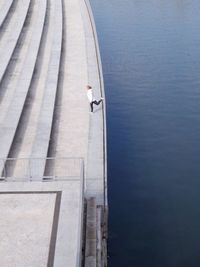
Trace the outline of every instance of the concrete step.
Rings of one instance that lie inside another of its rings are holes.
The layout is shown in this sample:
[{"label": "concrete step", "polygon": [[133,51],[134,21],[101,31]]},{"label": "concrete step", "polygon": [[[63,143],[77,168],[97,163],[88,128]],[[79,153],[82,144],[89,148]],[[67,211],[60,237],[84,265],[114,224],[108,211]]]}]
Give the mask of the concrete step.
[{"label": "concrete step", "polygon": [[[0,158],[7,158],[11,146],[15,135],[20,118],[31,82],[36,61],[40,44],[46,11],[46,1],[42,0],[39,0],[35,2],[33,9],[31,21],[28,29],[26,29],[27,33],[20,49],[21,53],[16,60],[17,64],[14,69],[18,71],[11,77],[10,77],[8,85],[10,90],[8,94],[3,99],[0,108],[0,137],[1,135],[0,144]],[[0,172],[2,167],[0,166]]]},{"label": "concrete step", "polygon": [[[53,34],[54,25],[55,5],[55,0],[46,1],[47,3],[45,19],[42,37],[38,54],[35,67],[35,71],[33,75],[26,101],[20,120],[13,144],[9,154],[10,158],[30,158],[35,137],[37,130],[40,111],[44,94],[45,84],[47,76],[51,53]],[[11,175],[19,178],[29,172],[30,167],[28,163],[22,165],[20,161],[10,167]],[[37,170],[37,163],[35,160],[34,166]]]},{"label": "concrete step", "polygon": [[0,4],[0,30],[2,26],[5,20],[5,19],[7,16],[14,1],[15,0],[3,0],[5,1],[1,1]]},{"label": "concrete step", "polygon": [[0,46],[0,56],[1,60],[0,69],[0,83],[4,75],[9,62],[11,59],[13,52],[15,48],[21,32],[25,21],[29,6],[30,6],[30,0],[25,0],[27,1],[23,1],[23,3],[19,1],[13,14],[11,19],[6,27],[6,29],[4,29],[4,33],[1,39]]},{"label": "concrete step", "polygon": [[33,1],[32,3],[29,7],[29,15],[26,16],[25,24],[26,22],[26,27],[22,28],[22,30],[19,37],[13,53],[9,61],[9,63],[4,74],[0,84],[0,89],[1,87],[0,94],[0,123],[2,123],[6,114],[7,114],[9,107],[10,104],[16,89],[18,80],[23,67],[30,41],[32,35],[32,31],[27,30],[31,24],[32,19]]},{"label": "concrete step", "polygon": [[[51,49],[50,60],[48,66],[47,74],[45,84],[43,97],[37,126],[37,130],[32,150],[31,157],[34,158],[40,157],[41,158],[45,158],[47,155],[52,125],[53,120],[54,108],[58,83],[59,70],[60,66],[60,62],[62,43],[62,31],[63,27],[62,22],[62,0],[54,0],[55,10],[52,33],[53,35],[51,43]],[[45,163],[46,162],[42,161],[33,172],[31,177],[38,179],[39,176],[42,180],[44,173],[45,167]]]}]

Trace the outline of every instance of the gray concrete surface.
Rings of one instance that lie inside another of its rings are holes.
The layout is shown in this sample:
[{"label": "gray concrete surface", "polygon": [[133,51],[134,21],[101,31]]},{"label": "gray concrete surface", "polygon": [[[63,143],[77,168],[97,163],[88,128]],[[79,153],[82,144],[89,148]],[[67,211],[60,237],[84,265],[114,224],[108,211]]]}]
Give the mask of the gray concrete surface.
[{"label": "gray concrete surface", "polygon": [[1,37],[0,48],[0,56],[1,60],[0,69],[0,81],[1,81],[7,67],[20,34],[28,11],[29,6],[31,1],[29,0],[24,1],[18,4],[15,10],[9,23],[3,31],[3,36]]},{"label": "gray concrete surface", "polygon": [[[30,156],[34,158],[35,157],[39,157],[46,158],[48,150],[51,131],[53,118],[54,108],[58,79],[60,63],[61,52],[62,36],[62,4],[61,0],[56,0],[58,1],[54,1],[55,7],[55,11],[53,15],[53,21],[52,25],[53,25],[52,33],[53,33],[51,42],[52,42],[51,50],[50,59],[48,67],[48,71],[46,79],[44,93],[40,113],[38,118],[38,122],[36,134],[33,145],[32,152]],[[45,167],[45,162],[41,162],[40,168],[38,165],[37,174],[40,178],[43,176]]]},{"label": "gray concrete surface", "polygon": [[[89,197],[94,194],[98,196],[99,203],[105,202],[106,153],[105,132],[105,102],[96,108],[94,113],[90,114],[88,101],[86,95],[86,84],[92,84],[96,98],[104,97],[104,92],[101,65],[95,27],[90,8],[89,2],[82,0],[65,0],[61,6],[61,1],[50,0],[47,12],[46,1],[36,0],[30,12],[30,22],[23,31],[28,33],[23,35],[24,41],[20,46],[14,62],[10,62],[16,66],[12,67],[4,78],[0,110],[0,158],[13,157],[30,157],[45,158],[48,154],[48,149],[51,153],[50,157],[79,157],[84,158],[86,169],[86,193]],[[42,178],[45,166],[45,160],[41,160],[40,166],[32,176]],[[47,14],[50,8],[49,19],[45,23],[48,27],[45,40],[41,39],[45,15]],[[41,40],[46,44],[42,47],[43,58],[39,63],[42,67],[38,68],[38,50]],[[19,177],[21,165],[15,165],[13,171]],[[22,2],[18,2],[17,8],[22,12]],[[31,109],[26,108],[31,101]],[[28,9],[28,0],[24,1]],[[62,50],[60,44],[63,37]],[[36,66],[36,74],[32,75]],[[36,75],[39,70],[40,74]]]},{"label": "gray concrete surface", "polygon": [[104,88],[102,69],[97,36],[95,24],[90,4],[88,0],[83,0],[85,1],[80,1],[85,33],[86,39],[87,62],[88,70],[88,77],[89,83],[93,85],[95,97],[98,99],[102,96],[104,98],[103,103],[95,109],[95,111],[90,117],[89,137],[88,142],[88,156],[86,188],[86,197],[97,196],[97,204],[103,204],[107,205],[107,162],[106,139],[106,117],[105,113],[106,103]]},{"label": "gray concrete surface", "polygon": [[0,28],[1,28],[9,11],[14,0],[2,0],[0,3]]},{"label": "gray concrete surface", "polygon": [[0,252],[0,265],[8,267],[9,266],[46,266],[48,257],[50,239],[52,227],[56,194],[22,194],[24,193],[16,194],[0,194],[0,216],[4,219],[0,221],[0,237],[1,241]]},{"label": "gray concrete surface", "polygon": [[[0,36],[0,174],[3,170],[5,159],[9,157],[18,159],[6,164],[9,178],[7,182],[0,182],[0,215],[4,218],[0,223],[0,237],[3,241],[3,245],[0,249],[0,266],[11,267],[15,259],[15,266],[47,266],[49,261],[53,262],[53,267],[80,266],[82,213],[83,197],[95,196],[98,204],[107,205],[106,150],[105,99],[103,104],[95,108],[95,112],[91,115],[86,92],[86,85],[91,84],[94,90],[94,94],[97,99],[104,95],[103,81],[99,51],[95,27],[89,2],[82,0],[20,0],[15,2],[16,6],[14,12],[4,10],[0,18],[8,12],[9,19],[4,32]],[[57,206],[57,193],[39,193],[29,194],[28,191],[47,192],[62,191],[60,210],[56,239],[54,233],[52,238],[53,215]],[[85,163],[85,186],[83,191],[83,185],[77,165],[72,161],[65,162],[60,158],[83,158]],[[62,181],[42,182],[37,181],[43,179],[43,175],[52,177],[55,172]],[[45,160],[46,156],[61,159],[57,163]],[[13,252],[16,242],[19,247]],[[53,237],[54,245],[49,246]],[[27,182],[21,182],[27,177]],[[35,182],[29,182],[31,177]],[[19,193],[6,193],[15,191]]]},{"label": "gray concrete surface", "polygon": [[[46,1],[41,0],[33,6],[32,15],[29,31],[23,44],[24,50],[22,50],[18,61],[20,65],[19,71],[17,75],[13,75],[8,84],[10,89],[11,89],[5,97],[5,94],[0,107],[0,146],[0,158],[7,158],[20,118],[24,105],[31,81],[36,61],[41,38],[45,15],[46,7]],[[23,64],[20,63],[23,62]]]},{"label": "gray concrete surface", "polygon": [[0,236],[1,240],[0,253],[0,266],[9,267],[38,267],[49,266],[62,267],[67,266],[71,267],[75,266],[79,266],[81,255],[81,238],[82,216],[83,195],[82,186],[82,182],[79,178],[78,180],[70,180],[63,182],[34,182],[1,183],[0,192],[0,214],[1,218],[0,225]]},{"label": "gray concrete surface", "polygon": [[[55,127],[55,133],[53,137],[54,149],[52,156],[62,157],[66,155],[70,157],[79,156],[84,158],[86,167],[86,192],[87,196],[97,196],[98,202],[102,204],[105,200],[104,196],[106,160],[106,143],[104,143],[104,122],[102,105],[95,109],[94,113],[90,115],[89,108],[89,104],[86,95],[86,85],[89,84],[93,85],[95,97],[98,98],[102,95],[105,99],[101,69],[101,64],[99,56],[98,43],[96,52],[95,41],[93,31],[94,22],[90,20],[91,14],[89,3],[87,7],[84,0],[69,0],[64,2],[66,19],[64,28],[66,32],[66,36],[67,40],[64,44],[64,61],[62,71],[63,79],[60,85],[61,95],[59,106],[58,118]],[[102,86],[102,93],[100,90],[100,81]],[[105,103],[103,107],[105,108]]]},{"label": "gray concrete surface", "polygon": [[87,148],[88,140],[89,118],[89,106],[86,94],[86,85],[88,82],[88,73],[86,57],[85,37],[82,18],[80,11],[80,4],[79,0],[64,0],[64,9],[65,13],[64,30],[65,39],[63,45],[62,62],[61,71],[62,79],[59,84],[59,88],[58,88],[60,95],[59,102],[57,103],[58,109],[57,116],[55,121],[53,138],[54,150],[50,156],[62,157],[66,156],[71,157],[83,157],[87,163]]}]

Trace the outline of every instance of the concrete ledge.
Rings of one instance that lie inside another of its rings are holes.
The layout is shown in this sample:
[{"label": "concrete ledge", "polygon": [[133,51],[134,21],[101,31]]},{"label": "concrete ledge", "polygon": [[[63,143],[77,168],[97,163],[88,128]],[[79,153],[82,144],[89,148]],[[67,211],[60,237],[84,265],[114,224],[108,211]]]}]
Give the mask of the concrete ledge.
[{"label": "concrete ledge", "polygon": [[[106,133],[106,107],[103,78],[101,61],[98,42],[96,29],[94,20],[90,4],[88,0],[81,0],[80,2],[85,31],[86,41],[87,60],[89,77],[89,83],[93,86],[94,90],[95,98],[103,97],[104,99],[102,107],[97,108],[95,113],[90,118],[89,138],[88,147],[88,161],[86,178],[86,196],[90,197],[92,196],[96,196],[97,191],[98,193],[97,200],[98,204],[107,206],[107,156]],[[94,177],[94,181],[92,184],[91,181]],[[102,197],[98,196],[102,195]]]},{"label": "concrete ledge", "polygon": [[14,1],[15,0],[5,0],[3,1],[5,2],[1,3],[0,10],[0,30],[5,20],[6,16],[7,16]]}]

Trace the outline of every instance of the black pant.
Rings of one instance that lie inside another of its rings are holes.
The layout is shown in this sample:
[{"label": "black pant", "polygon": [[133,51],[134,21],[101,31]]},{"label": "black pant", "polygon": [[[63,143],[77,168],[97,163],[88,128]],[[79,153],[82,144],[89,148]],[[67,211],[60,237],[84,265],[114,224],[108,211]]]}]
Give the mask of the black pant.
[{"label": "black pant", "polygon": [[93,104],[98,105],[102,102],[102,99],[101,99],[98,101],[95,100],[90,103],[91,111],[92,113],[93,111]]}]

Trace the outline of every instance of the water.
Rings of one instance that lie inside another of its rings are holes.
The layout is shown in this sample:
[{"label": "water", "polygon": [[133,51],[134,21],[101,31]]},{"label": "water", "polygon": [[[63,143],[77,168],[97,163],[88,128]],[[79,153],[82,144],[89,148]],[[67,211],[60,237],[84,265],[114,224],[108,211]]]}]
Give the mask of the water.
[{"label": "water", "polygon": [[101,50],[107,99],[108,155],[108,176],[110,216],[109,221],[109,266],[116,267],[186,267],[193,267],[200,266],[200,0],[195,0],[91,0],[97,28]]}]

